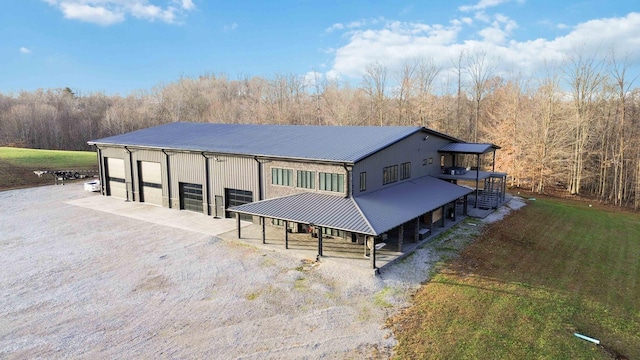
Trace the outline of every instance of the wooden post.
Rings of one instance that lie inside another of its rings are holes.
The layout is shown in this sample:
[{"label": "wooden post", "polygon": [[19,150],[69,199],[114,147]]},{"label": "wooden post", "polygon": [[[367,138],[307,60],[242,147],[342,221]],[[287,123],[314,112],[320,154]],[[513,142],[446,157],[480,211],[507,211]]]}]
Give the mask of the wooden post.
[{"label": "wooden post", "polygon": [[241,237],[241,228],[240,217],[239,213],[236,212],[235,214],[236,218],[237,232],[237,236],[239,240]]},{"label": "wooden post", "polygon": [[398,233],[398,252],[402,252],[403,243],[404,233],[404,224],[400,225]]},{"label": "wooden post", "polygon": [[323,256],[322,239],[322,227],[317,226],[318,236],[318,258],[322,256]]},{"label": "wooden post", "polygon": [[285,239],[285,249],[288,249],[288,233],[289,225],[288,221],[285,220],[284,225],[285,223],[285,235],[284,233]]},{"label": "wooden post", "polygon": [[262,243],[265,244],[266,244],[266,222],[264,217],[260,217],[262,229]]},{"label": "wooden post", "polygon": [[433,235],[433,210],[429,212],[429,234],[432,235]]},{"label": "wooden post", "polygon": [[420,222],[420,218],[418,217],[414,220],[416,220],[415,224],[414,235],[414,240],[415,242],[419,242],[419,236]]}]

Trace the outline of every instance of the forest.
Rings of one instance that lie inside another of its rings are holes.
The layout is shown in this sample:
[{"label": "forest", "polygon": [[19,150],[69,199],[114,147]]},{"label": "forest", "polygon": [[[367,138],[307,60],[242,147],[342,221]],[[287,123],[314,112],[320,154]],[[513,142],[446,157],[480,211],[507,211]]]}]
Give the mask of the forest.
[{"label": "forest", "polygon": [[228,123],[300,124],[349,126],[424,126],[472,142],[494,143],[502,148],[497,151],[496,170],[509,173],[509,185],[535,192],[588,196],[604,203],[637,210],[640,206],[640,90],[635,85],[636,76],[629,75],[636,65],[630,56],[617,56],[613,51],[605,56],[589,55],[578,51],[558,61],[550,61],[537,74],[524,76],[518,69],[506,72],[500,69],[500,61],[483,50],[470,53],[461,52],[446,69],[427,57],[406,59],[401,66],[392,68],[380,62],[372,62],[364,70],[357,84],[318,75],[276,74],[270,77],[238,76],[231,78],[225,74],[204,74],[196,78],[186,77],[145,90],[137,90],[125,96],[100,93],[80,94],[70,88],[48,89],[0,94],[0,145],[41,149],[90,150],[87,141],[161,124],[178,121]]}]

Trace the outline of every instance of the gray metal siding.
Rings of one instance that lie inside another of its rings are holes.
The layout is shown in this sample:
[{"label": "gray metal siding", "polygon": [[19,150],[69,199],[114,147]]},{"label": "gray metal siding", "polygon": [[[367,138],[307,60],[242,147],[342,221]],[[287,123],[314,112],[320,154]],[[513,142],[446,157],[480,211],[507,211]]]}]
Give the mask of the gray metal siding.
[{"label": "gray metal siding", "polygon": [[[170,166],[171,206],[173,208],[180,208],[180,200],[179,196],[180,192],[179,185],[180,182],[187,183],[199,184],[203,186],[203,199],[207,197],[204,192],[205,184],[205,158],[199,153],[193,153],[175,152],[170,154]],[[203,207],[202,211],[206,214],[206,205],[203,200]]]},{"label": "gray metal siding", "polygon": [[210,174],[210,182],[211,196],[209,197],[211,209],[213,210],[215,196],[222,196],[224,203],[226,203],[225,194],[225,188],[243,190],[252,192],[254,201],[259,200],[259,195],[260,191],[258,170],[259,164],[254,158],[240,156],[208,155],[209,168]]},{"label": "gray metal siding", "polygon": [[[435,176],[441,172],[440,163],[440,155],[437,150],[451,141],[435,135],[424,132],[420,132],[410,136],[402,141],[390,146],[367,158],[355,164],[353,170],[353,195],[358,195],[368,193],[393,184],[413,179],[427,175]],[[383,168],[388,166],[397,165],[400,170],[401,164],[406,162],[411,162],[411,175],[409,179],[401,180],[398,173],[398,181],[387,185],[383,185]],[[359,177],[361,172],[366,172],[366,191],[360,192]]]}]

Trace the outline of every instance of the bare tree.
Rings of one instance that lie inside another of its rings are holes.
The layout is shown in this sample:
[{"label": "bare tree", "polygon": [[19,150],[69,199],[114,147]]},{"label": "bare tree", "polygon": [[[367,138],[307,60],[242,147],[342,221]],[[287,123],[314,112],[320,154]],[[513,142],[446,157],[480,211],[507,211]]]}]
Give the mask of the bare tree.
[{"label": "bare tree", "polygon": [[602,63],[596,60],[595,56],[587,57],[584,51],[577,51],[567,58],[568,63],[565,72],[567,81],[571,90],[572,101],[574,113],[573,134],[573,152],[570,165],[571,169],[569,177],[569,192],[572,194],[579,194],[581,189],[581,185],[583,178],[584,162],[584,158],[595,108],[594,104],[603,81],[603,76],[601,72]]},{"label": "bare tree", "polygon": [[478,142],[478,131],[480,119],[480,105],[482,100],[487,93],[489,88],[489,81],[494,75],[497,66],[494,61],[487,56],[487,52],[484,50],[478,50],[474,52],[467,58],[468,62],[466,68],[470,79],[472,96],[475,103],[475,109],[473,129],[472,128],[474,142]]},{"label": "bare tree", "polygon": [[365,68],[365,73],[363,76],[363,83],[365,92],[369,96],[372,109],[378,124],[383,127],[384,121],[386,102],[386,98],[385,91],[386,87],[387,67],[379,62],[376,62],[369,65]]}]

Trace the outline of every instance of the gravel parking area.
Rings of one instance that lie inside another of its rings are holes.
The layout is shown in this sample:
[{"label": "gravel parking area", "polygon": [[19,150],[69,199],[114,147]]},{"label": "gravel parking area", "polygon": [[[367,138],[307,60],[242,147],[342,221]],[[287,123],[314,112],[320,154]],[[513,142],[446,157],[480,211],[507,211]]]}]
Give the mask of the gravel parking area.
[{"label": "gravel parking area", "polygon": [[395,341],[383,324],[390,313],[407,304],[412,293],[426,277],[435,262],[452,249],[451,244],[463,242],[480,228],[479,224],[462,224],[453,233],[438,239],[377,277],[346,265],[317,263],[293,255],[220,240],[214,236],[148,222],[68,204],[72,200],[99,195],[83,191],[81,183],[0,192],[0,358],[195,358],[246,359],[389,358]]}]

